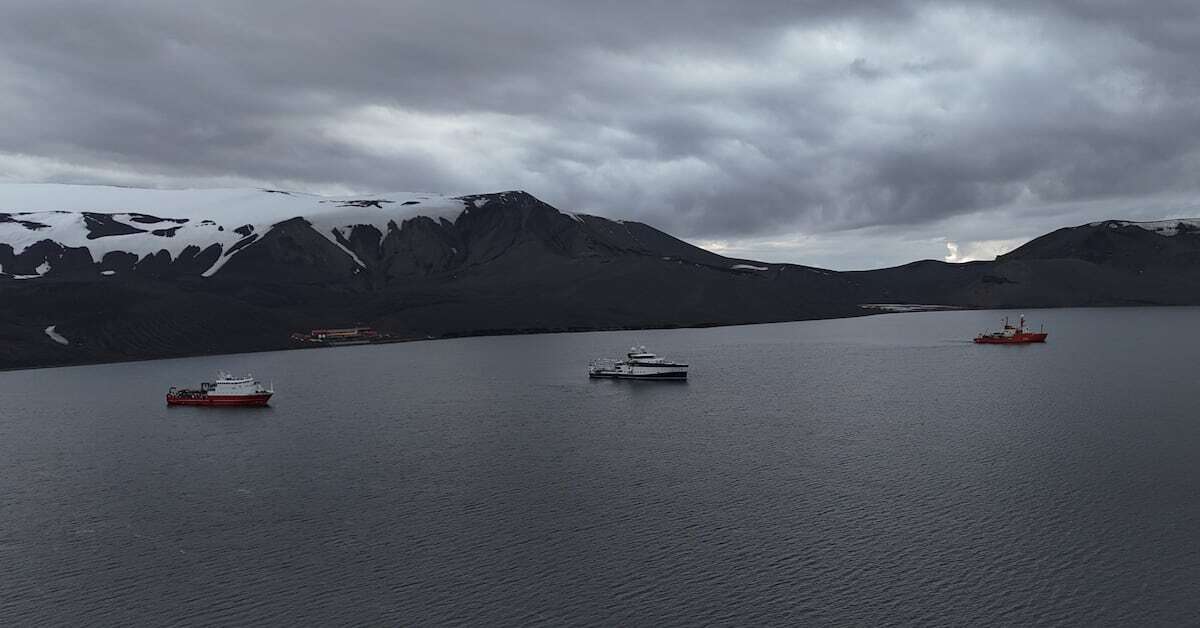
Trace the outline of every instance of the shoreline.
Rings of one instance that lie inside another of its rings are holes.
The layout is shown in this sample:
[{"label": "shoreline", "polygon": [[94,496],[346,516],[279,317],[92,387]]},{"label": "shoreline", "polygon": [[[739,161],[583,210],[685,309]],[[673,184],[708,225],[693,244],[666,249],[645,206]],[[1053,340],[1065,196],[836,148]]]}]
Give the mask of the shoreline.
[{"label": "shoreline", "polygon": [[202,357],[244,355],[291,351],[331,349],[424,342],[470,338],[532,335],[629,331],[650,331],[680,329],[703,329],[828,320],[839,320],[881,315],[976,311],[1030,311],[1056,309],[1110,309],[1140,307],[1152,308],[1199,307],[1195,305],[1169,305],[1133,304],[1066,306],[1020,306],[987,308],[981,307],[902,304],[863,304],[859,313],[843,316],[830,316],[740,323],[715,323],[688,325],[673,324],[627,327],[552,328],[497,330],[481,330],[477,332],[456,333],[418,338],[397,339],[384,342],[330,346],[290,346],[231,352],[202,352],[152,357],[137,357],[113,360],[88,360],[31,366],[0,367],[0,373],[78,367],[158,361]]},{"label": "shoreline", "polygon": [[672,324],[623,327],[539,328],[482,330],[475,332],[455,333],[417,338],[398,339],[381,342],[325,346],[289,346],[230,352],[203,352],[151,357],[133,357],[126,359],[83,360],[79,361],[31,366],[0,367],[0,373],[102,365],[131,363],[227,355],[249,355],[263,353],[354,348],[377,345],[386,345],[471,338],[534,335],[569,333],[583,333],[685,329],[703,329],[825,320],[848,319],[892,313],[883,311],[872,311],[865,309],[860,313],[843,316],[832,316],[736,323],[706,323],[691,325]]}]

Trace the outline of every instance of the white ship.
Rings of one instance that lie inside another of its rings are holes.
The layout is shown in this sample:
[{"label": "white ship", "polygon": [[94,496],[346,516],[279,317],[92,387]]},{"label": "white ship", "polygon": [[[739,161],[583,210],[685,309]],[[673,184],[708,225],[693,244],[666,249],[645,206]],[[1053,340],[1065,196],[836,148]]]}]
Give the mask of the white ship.
[{"label": "white ship", "polygon": [[686,380],[688,372],[688,365],[667,360],[649,352],[643,346],[631,348],[624,360],[599,359],[592,362],[588,368],[589,378],[599,378],[666,380]]}]

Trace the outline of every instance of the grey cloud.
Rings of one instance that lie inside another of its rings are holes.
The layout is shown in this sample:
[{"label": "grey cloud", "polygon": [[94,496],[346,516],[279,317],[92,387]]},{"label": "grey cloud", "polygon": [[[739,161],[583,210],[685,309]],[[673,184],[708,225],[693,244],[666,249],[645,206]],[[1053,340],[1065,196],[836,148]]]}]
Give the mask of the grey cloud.
[{"label": "grey cloud", "polygon": [[[1057,204],[1200,192],[1200,114],[1194,104],[1200,97],[1200,11],[1190,2],[1128,3],[838,2],[541,2],[346,1],[334,3],[9,0],[0,14],[0,157],[56,160],[78,166],[78,178],[96,179],[96,169],[120,173],[120,183],[236,179],[275,185],[472,192],[522,187],[566,208],[645,220],[682,235],[702,239],[754,237],[785,231],[816,233],[871,227],[914,229],[978,212],[994,212],[997,221]],[[46,176],[72,179],[70,167]]]},{"label": "grey cloud", "polygon": [[885,75],[886,71],[862,57],[858,57],[849,64],[849,69],[851,73],[861,78],[869,80],[879,78]]}]

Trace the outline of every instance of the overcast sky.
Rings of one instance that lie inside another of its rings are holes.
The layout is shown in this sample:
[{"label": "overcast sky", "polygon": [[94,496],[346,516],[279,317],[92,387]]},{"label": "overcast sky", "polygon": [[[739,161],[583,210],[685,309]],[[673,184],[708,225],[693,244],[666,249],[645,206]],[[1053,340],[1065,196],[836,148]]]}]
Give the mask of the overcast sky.
[{"label": "overcast sky", "polygon": [[645,221],[693,242],[732,255],[845,269],[892,265],[920,258],[988,258],[1054,228],[1107,218],[1152,219],[1200,215],[1200,5],[1194,1],[952,2],[649,0],[530,1],[207,0],[203,2],[0,0],[0,180],[116,183],[165,187],[251,185],[333,192],[399,190],[472,193],[522,188],[563,209]]}]

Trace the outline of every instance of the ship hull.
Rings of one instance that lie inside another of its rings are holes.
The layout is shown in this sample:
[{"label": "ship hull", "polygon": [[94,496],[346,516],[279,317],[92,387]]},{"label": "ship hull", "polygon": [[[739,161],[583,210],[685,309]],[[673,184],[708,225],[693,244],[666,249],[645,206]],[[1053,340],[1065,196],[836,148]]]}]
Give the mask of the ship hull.
[{"label": "ship hull", "polygon": [[248,395],[205,395],[185,397],[167,395],[166,400],[168,406],[211,406],[234,407],[260,407],[267,406],[272,394],[268,393]]},{"label": "ship hull", "polygon": [[1016,335],[1009,337],[978,337],[973,340],[977,344],[1021,344],[1044,343],[1049,333],[1026,333]]},{"label": "ship hull", "polygon": [[589,377],[595,379],[618,379],[641,380],[674,381],[683,381],[687,379],[687,371],[673,371],[654,373],[634,373],[611,371],[594,371],[589,373]]}]

